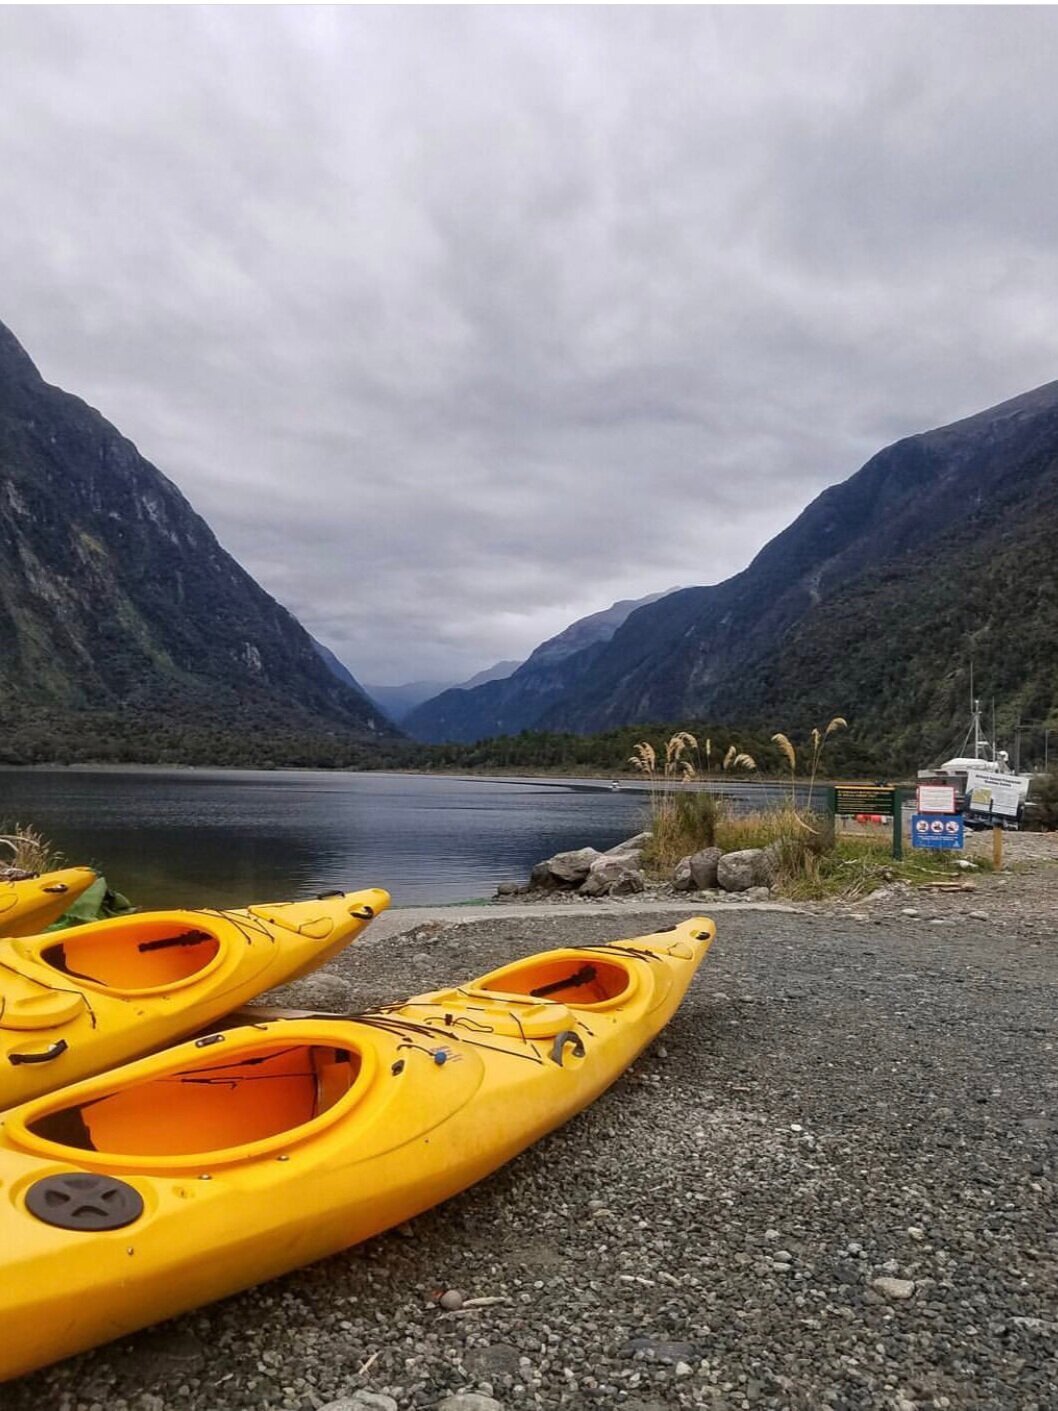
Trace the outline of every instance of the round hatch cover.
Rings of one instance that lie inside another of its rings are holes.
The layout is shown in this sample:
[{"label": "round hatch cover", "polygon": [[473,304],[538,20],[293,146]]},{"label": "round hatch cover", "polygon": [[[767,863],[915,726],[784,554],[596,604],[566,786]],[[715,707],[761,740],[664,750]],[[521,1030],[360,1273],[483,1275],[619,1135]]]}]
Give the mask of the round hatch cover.
[{"label": "round hatch cover", "polygon": [[125,1182],[109,1176],[78,1172],[70,1172],[40,1179],[27,1190],[26,1204],[31,1213],[44,1222],[61,1229],[91,1231],[118,1229],[135,1221],[143,1213],[144,1203],[140,1193]]}]

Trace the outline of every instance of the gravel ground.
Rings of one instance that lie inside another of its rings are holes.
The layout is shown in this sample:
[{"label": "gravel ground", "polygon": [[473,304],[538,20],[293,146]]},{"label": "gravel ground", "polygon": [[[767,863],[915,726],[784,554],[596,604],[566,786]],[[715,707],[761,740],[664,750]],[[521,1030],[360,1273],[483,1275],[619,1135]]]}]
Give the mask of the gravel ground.
[{"label": "gravel ground", "polygon": [[[1037,860],[1023,872],[979,879],[975,893],[891,893],[876,902],[786,912],[730,910],[682,1008],[661,1039],[596,1106],[481,1185],[399,1230],[316,1266],[0,1389],[3,1411],[141,1411],[315,1408],[346,1399],[345,1411],[412,1411],[458,1396],[445,1411],[539,1408],[789,1408],[839,1411],[923,1407],[1049,1411],[1058,1405],[1058,1217],[1054,1201],[1058,1138],[1055,1000],[1058,983],[1058,865]],[[539,947],[648,931],[673,919],[628,906],[616,920],[593,909],[489,917],[452,927],[438,923],[352,950],[336,969],[367,1003],[460,979]],[[443,1312],[436,1295],[456,1288],[470,1302]]]}]

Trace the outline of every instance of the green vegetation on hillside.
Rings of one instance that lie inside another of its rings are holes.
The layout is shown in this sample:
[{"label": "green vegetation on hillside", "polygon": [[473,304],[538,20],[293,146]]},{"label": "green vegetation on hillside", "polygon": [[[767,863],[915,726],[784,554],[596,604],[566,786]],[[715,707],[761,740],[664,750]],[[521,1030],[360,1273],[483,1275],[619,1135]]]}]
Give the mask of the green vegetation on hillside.
[{"label": "green vegetation on hillside", "polygon": [[1025,736],[1022,762],[1027,768],[1042,764],[1043,723],[1058,732],[1058,589],[1058,483],[1045,495],[1035,485],[1023,504],[1010,492],[1002,509],[987,507],[967,525],[939,536],[930,549],[869,572],[857,583],[816,605],[788,634],[780,654],[748,667],[737,691],[727,691],[725,705],[756,716],[780,700],[789,719],[812,720],[836,697],[849,702],[862,736],[892,768],[913,769],[957,751],[969,716],[969,667],[972,659],[977,687],[986,705],[995,698],[998,741],[1013,750],[1017,721],[1038,723],[1039,728]]},{"label": "green vegetation on hillside", "polygon": [[[727,725],[697,720],[675,723],[661,722],[624,726],[588,735],[528,730],[514,736],[499,737],[469,745],[451,744],[417,747],[424,767],[516,771],[548,770],[585,775],[628,775],[631,771],[628,761],[637,743],[648,738],[661,745],[678,730],[688,730],[704,746],[707,740],[712,743],[710,776],[725,777],[721,762],[732,745],[754,757],[757,775],[765,777],[788,773],[788,761],[771,737],[775,727]],[[828,745],[828,770],[836,777],[879,776],[884,770],[884,752],[865,742],[854,728]]]},{"label": "green vegetation on hillside", "polygon": [[239,738],[246,732],[266,740],[266,755],[277,738],[283,761],[302,753],[304,737],[312,736],[311,750],[342,756],[346,740],[389,736],[392,728],[354,685],[338,679],[320,658],[305,630],[235,562],[175,487],[95,410],[44,381],[10,332],[0,324],[0,747],[9,761],[72,758],[126,758],[245,759],[250,746]]},{"label": "green vegetation on hillside", "polygon": [[[391,737],[369,742],[347,731],[323,732],[310,720],[292,722],[280,712],[262,721],[257,703],[241,722],[228,716],[221,725],[188,712],[186,716],[128,710],[85,712],[75,717],[43,710],[7,713],[0,737],[0,764],[89,763],[179,764],[253,768],[279,767],[424,770],[514,773],[548,772],[589,776],[629,776],[628,760],[637,742],[648,737],[664,742],[676,727],[665,724],[629,726],[585,736],[533,731],[467,745],[427,745]],[[712,775],[726,778],[720,764],[733,743],[752,754],[760,776],[780,775],[786,767],[783,756],[766,731],[691,721],[687,728],[712,746]],[[881,768],[878,752],[863,745],[854,729],[833,743],[830,771],[841,776],[876,776]]]}]

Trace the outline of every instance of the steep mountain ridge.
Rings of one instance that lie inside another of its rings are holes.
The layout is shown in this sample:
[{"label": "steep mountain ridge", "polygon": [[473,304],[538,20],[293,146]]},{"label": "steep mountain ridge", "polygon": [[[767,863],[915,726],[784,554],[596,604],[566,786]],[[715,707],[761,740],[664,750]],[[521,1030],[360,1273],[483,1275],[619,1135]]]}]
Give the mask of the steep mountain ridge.
[{"label": "steep mountain ridge", "polygon": [[[538,680],[523,667],[500,692],[481,690],[430,721],[434,738],[470,739],[527,728],[587,732],[631,723],[711,718],[805,726],[829,711],[847,712],[912,752],[936,747],[965,707],[965,664],[971,651],[1011,702],[1010,709],[1058,714],[1058,695],[1045,646],[1056,566],[1046,546],[1058,540],[1058,381],[948,425],[903,439],[880,451],[846,481],[825,490],[739,574],[715,586],[682,589],[632,611],[609,639],[562,658]],[[927,689],[932,675],[950,683],[943,692]],[[899,683],[918,682],[910,695]]]},{"label": "steep mountain ridge", "polygon": [[[949,597],[966,600],[967,574],[960,561],[982,535],[1031,538],[1041,518],[1058,535],[1052,493],[1058,477],[1058,381],[955,423],[902,440],[878,453],[847,481],[827,489],[739,575],[715,587],[695,589],[633,614],[606,647],[535,723],[545,728],[594,729],[638,719],[676,719],[692,715],[745,719],[776,711],[807,719],[813,711],[842,708],[872,717],[886,682],[885,656],[893,664],[906,660],[899,635],[903,618],[926,616],[927,600],[910,589],[911,576],[932,563],[932,579],[946,584]],[[863,645],[876,666],[851,682],[831,629],[874,574],[887,580],[897,619],[886,642],[875,631]],[[937,656],[946,671],[966,646],[945,636],[940,623],[919,647]],[[796,641],[803,645],[798,676],[778,667]],[[811,634],[818,634],[816,654],[807,650]],[[893,585],[907,579],[907,593],[893,592]],[[997,623],[1009,616],[1001,598]],[[987,561],[975,571],[989,577]]]},{"label": "steep mountain ridge", "polygon": [[[527,727],[578,672],[587,669],[595,653],[636,609],[666,596],[662,592],[636,600],[622,600],[601,611],[586,616],[538,646],[518,668],[505,677],[474,686],[472,682],[445,691],[423,703],[402,719],[402,726],[416,739],[427,741],[472,741],[488,736],[515,732]],[[565,662],[578,663],[570,675],[563,667]]]},{"label": "steep mountain ridge", "polygon": [[359,690],[339,681],[320,659],[308,634],[222,547],[179,490],[97,411],[75,396],[46,383],[11,331],[0,323],[0,700],[2,745],[46,725],[76,743],[80,723],[95,713],[132,712],[139,728],[151,720],[160,732],[266,731],[272,736],[318,734],[366,741],[393,731]]}]

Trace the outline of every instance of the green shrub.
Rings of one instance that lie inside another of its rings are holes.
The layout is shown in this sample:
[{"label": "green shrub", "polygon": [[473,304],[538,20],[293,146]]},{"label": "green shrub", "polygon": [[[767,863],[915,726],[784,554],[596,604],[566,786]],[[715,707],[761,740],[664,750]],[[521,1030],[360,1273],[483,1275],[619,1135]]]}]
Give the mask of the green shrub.
[{"label": "green shrub", "polygon": [[653,836],[645,858],[659,873],[668,874],[682,858],[715,844],[719,819],[723,813],[723,802],[710,792],[690,789],[671,792],[654,800],[649,823]]},{"label": "green shrub", "polygon": [[1029,801],[1033,806],[1026,811],[1027,826],[1035,830],[1048,831],[1058,829],[1058,766],[1054,766],[1046,773],[1033,778],[1029,793]]}]

